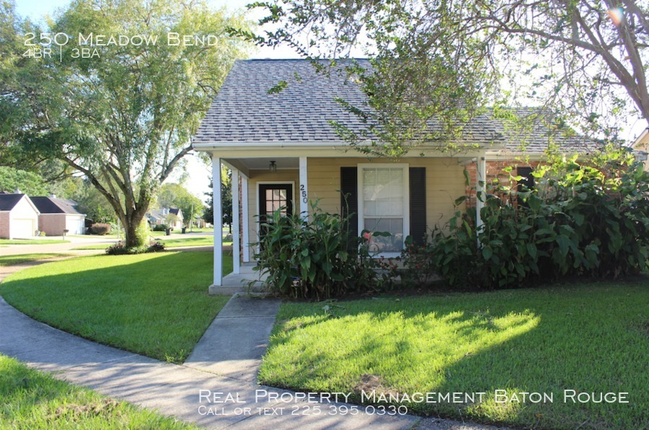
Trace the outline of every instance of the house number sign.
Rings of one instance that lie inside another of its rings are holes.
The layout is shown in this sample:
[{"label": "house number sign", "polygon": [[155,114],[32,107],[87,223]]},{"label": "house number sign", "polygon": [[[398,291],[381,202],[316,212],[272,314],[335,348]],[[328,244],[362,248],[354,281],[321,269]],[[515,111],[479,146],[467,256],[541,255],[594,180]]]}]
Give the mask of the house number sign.
[{"label": "house number sign", "polygon": [[301,184],[300,187],[301,196],[303,204],[304,203],[308,203],[308,198],[306,189],[305,185]]}]

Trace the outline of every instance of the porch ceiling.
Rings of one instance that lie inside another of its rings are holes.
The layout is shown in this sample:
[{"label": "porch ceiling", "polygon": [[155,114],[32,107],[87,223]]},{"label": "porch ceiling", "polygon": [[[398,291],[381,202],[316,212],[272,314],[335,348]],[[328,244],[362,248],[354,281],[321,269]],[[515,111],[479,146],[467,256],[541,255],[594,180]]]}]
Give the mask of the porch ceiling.
[{"label": "porch ceiling", "polygon": [[223,159],[224,162],[244,172],[252,170],[268,170],[271,161],[275,161],[278,170],[287,169],[299,169],[299,157],[261,157],[259,158],[229,158]]}]

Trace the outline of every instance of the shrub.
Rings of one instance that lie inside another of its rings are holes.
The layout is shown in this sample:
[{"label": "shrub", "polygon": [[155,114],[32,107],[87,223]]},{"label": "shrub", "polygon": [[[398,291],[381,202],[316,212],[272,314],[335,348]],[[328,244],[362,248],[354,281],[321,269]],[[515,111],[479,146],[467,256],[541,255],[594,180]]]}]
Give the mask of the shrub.
[{"label": "shrub", "polygon": [[138,252],[132,252],[133,248],[128,248],[126,247],[124,242],[120,241],[119,241],[114,244],[108,247],[105,251],[107,255],[122,255],[127,254],[136,253]]},{"label": "shrub", "polygon": [[[448,284],[461,286],[472,285],[476,283],[477,268],[476,264],[477,242],[476,233],[468,216],[460,211],[456,211],[444,230],[438,226],[432,231],[430,236],[424,245],[415,244],[410,236],[406,239],[405,246],[401,256],[403,263],[402,281],[407,285],[425,286],[438,277],[444,278]],[[456,204],[460,203],[463,199],[457,199]]]},{"label": "shrub", "polygon": [[138,247],[126,247],[124,242],[120,241],[109,247],[106,250],[106,255],[116,255],[137,254],[164,251],[165,247],[163,243],[159,242],[154,242],[144,246]]},{"label": "shrub", "polygon": [[343,218],[339,215],[322,212],[317,206],[317,202],[311,204],[310,223],[298,215],[282,216],[281,211],[275,212],[272,217],[263,222],[261,227],[265,232],[260,241],[254,245],[258,246],[260,252],[254,256],[260,261],[256,269],[267,275],[265,286],[272,292],[286,297],[325,299],[368,288],[376,288],[380,287],[378,275],[374,270],[377,266],[367,250],[367,245],[363,238],[352,238],[351,247],[347,227],[351,217]]},{"label": "shrub", "polygon": [[165,245],[161,242],[157,241],[150,244],[146,252],[148,253],[153,252],[159,252],[164,251],[165,247]]},{"label": "shrub", "polygon": [[165,231],[167,229],[167,225],[165,224],[157,224],[156,226],[155,224],[152,230],[155,231]]},{"label": "shrub", "polygon": [[[451,286],[466,283],[492,288],[527,286],[531,282],[549,281],[567,276],[616,277],[637,273],[646,268],[649,255],[649,175],[643,171],[642,163],[637,163],[623,151],[609,149],[585,163],[577,163],[577,157],[565,161],[558,158],[535,174],[539,188],[520,192],[516,198],[502,199],[489,194],[481,213],[484,224],[479,230],[472,228],[469,216],[457,214],[445,229],[435,228],[427,244],[420,253],[411,252],[407,247],[404,256],[404,265],[410,273],[421,266],[426,273],[434,272],[444,277]],[[495,190],[502,194],[516,196],[511,191]],[[513,184],[521,178],[512,177]]]},{"label": "shrub", "polygon": [[105,235],[110,233],[111,231],[111,225],[106,223],[94,223],[90,228],[91,233],[97,235]]}]

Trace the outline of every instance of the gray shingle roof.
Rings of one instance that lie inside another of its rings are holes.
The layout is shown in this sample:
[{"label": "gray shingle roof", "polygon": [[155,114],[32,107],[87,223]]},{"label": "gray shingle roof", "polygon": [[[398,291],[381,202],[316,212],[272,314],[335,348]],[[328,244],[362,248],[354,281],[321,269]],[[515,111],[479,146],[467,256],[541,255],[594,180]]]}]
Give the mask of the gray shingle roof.
[{"label": "gray shingle roof", "polygon": [[22,198],[25,194],[18,194],[0,193],[0,211],[11,211]]},{"label": "gray shingle roof", "polygon": [[[327,76],[317,73],[309,60],[247,60],[237,61],[227,77],[194,138],[194,144],[232,143],[239,144],[262,142],[271,144],[294,143],[321,143],[346,145],[345,141],[336,133],[329,121],[338,122],[357,132],[367,127],[357,116],[345,111],[335,100],[340,98],[355,106],[366,107],[367,97],[353,81],[347,80],[343,74],[333,73]],[[518,151],[523,141],[529,152],[542,152],[548,145],[548,129],[537,124],[522,137],[520,130],[511,130],[490,114],[482,114],[465,126],[461,143],[485,145],[493,143],[512,151]],[[592,148],[592,142],[582,137],[554,136],[554,140],[568,150],[584,151]],[[279,93],[269,94],[269,90],[281,81],[286,81],[289,85]],[[364,65],[370,66],[368,60],[358,60]],[[429,127],[434,130],[437,126],[432,122]],[[522,113],[532,112],[528,109]]]},{"label": "gray shingle roof", "polygon": [[75,209],[76,202],[70,200],[51,197],[32,197],[31,200],[41,213],[46,214],[52,214],[59,213],[81,215],[81,213]]}]

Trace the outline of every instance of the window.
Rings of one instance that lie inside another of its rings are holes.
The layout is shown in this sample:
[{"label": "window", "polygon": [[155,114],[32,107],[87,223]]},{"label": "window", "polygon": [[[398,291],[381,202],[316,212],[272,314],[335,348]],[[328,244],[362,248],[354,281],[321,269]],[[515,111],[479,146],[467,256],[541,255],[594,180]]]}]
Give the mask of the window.
[{"label": "window", "polygon": [[[367,165],[359,165],[359,173],[358,177],[359,185],[359,230],[370,236],[370,250],[385,253],[401,252],[403,245],[404,239],[409,233],[409,204],[408,181],[408,166],[404,164],[369,164]],[[371,233],[386,232],[391,236],[376,236]]]}]

